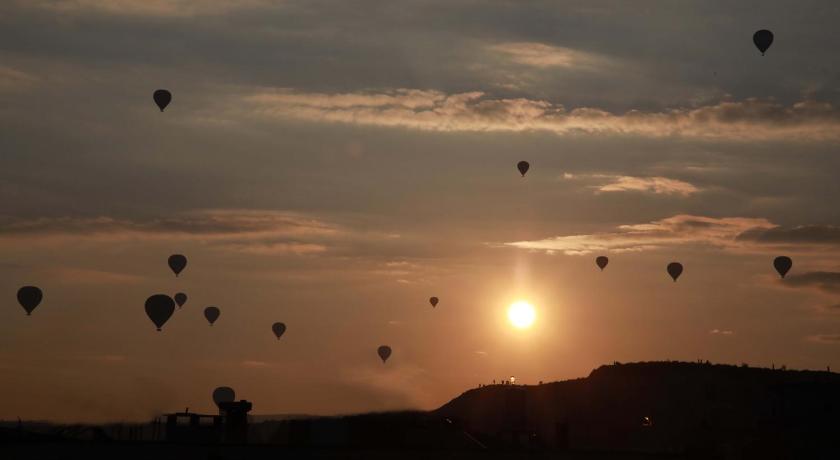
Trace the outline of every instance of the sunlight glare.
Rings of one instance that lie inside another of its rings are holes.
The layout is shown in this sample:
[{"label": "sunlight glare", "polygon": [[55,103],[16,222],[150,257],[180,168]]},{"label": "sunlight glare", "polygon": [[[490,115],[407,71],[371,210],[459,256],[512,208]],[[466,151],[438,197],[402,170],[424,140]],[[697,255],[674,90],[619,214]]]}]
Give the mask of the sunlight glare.
[{"label": "sunlight glare", "polygon": [[514,327],[521,329],[525,329],[531,326],[534,322],[536,318],[536,313],[534,307],[526,301],[522,300],[512,303],[508,309],[508,319]]}]

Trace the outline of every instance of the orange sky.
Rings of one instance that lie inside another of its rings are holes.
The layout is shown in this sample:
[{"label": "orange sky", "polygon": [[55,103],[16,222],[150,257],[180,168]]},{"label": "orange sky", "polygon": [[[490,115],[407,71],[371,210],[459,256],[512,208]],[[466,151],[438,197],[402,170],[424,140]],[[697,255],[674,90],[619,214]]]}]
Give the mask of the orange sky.
[{"label": "orange sky", "polygon": [[[56,2],[13,0],[0,6],[0,292],[6,293],[0,312],[0,417],[70,421],[141,420],[173,410],[212,411],[211,391],[229,385],[261,414],[330,414],[439,406],[469,388],[514,374],[523,383],[581,377],[605,362],[674,359],[840,370],[840,288],[837,142],[840,131],[835,55],[837,8],[833,3],[732,2],[589,2],[409,2],[400,6],[369,0],[352,7],[341,2],[251,1],[242,3],[160,0],[138,3],[100,0]],[[158,333],[142,307],[148,295],[187,292],[189,300]],[[520,298],[535,304],[538,318],[531,329],[515,330],[506,318],[506,307]],[[20,285],[41,286],[45,298],[29,318],[15,300]],[[776,30],[776,41],[763,58],[750,41],[754,29]],[[781,253],[793,257],[794,267],[783,283],[773,271],[772,259]],[[176,279],[165,264],[170,253],[186,254],[190,264]],[[158,87],[172,90],[173,103],[160,114],[150,95]],[[222,315],[211,328],[201,314],[206,305],[218,305]],[[686,269],[675,284],[664,266],[677,259]],[[386,365],[375,354],[382,343],[394,349]],[[279,342],[270,329],[277,320],[289,327]],[[600,273],[593,259],[608,254],[610,265]],[[532,164],[525,179],[515,169],[520,159]]]}]

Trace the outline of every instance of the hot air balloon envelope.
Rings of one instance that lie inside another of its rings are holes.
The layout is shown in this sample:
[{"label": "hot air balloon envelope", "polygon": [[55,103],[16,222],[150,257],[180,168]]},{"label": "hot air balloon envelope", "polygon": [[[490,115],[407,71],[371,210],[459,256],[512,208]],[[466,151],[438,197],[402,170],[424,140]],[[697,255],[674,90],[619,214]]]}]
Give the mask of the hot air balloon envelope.
[{"label": "hot air balloon envelope", "polygon": [[602,270],[607,266],[609,261],[608,257],[604,256],[598,256],[596,259],[596,265]]},{"label": "hot air balloon envelope", "polygon": [[212,306],[208,306],[210,307],[205,308],[204,313],[205,318],[207,319],[211,326],[213,325],[220,315],[220,311],[218,307]]},{"label": "hot air balloon envelope", "polygon": [[153,98],[156,104],[159,108],[162,113],[172,100],[172,95],[168,90],[162,89],[157,89],[153,94]]},{"label": "hot air balloon envelope", "polygon": [[174,299],[179,308],[183,306],[187,301],[187,295],[184,293],[179,292],[175,294]]},{"label": "hot air balloon envelope", "polygon": [[433,307],[434,308],[439,303],[439,299],[436,297],[430,297],[429,302]]},{"label": "hot air balloon envelope", "polygon": [[753,37],[753,41],[756,47],[757,47],[763,56],[767,50],[773,42],[774,36],[772,32],[768,30],[763,29],[754,33]]},{"label": "hot air balloon envelope", "polygon": [[145,310],[147,315],[155,325],[160,332],[162,326],[166,323],[173,313],[175,309],[175,303],[173,299],[167,295],[161,294],[157,294],[149,297],[145,303]]},{"label": "hot air balloon envelope", "polygon": [[281,322],[277,322],[272,325],[272,330],[274,333],[277,339],[278,339],[283,335],[286,330],[286,325]]},{"label": "hot air balloon envelope", "polygon": [[781,277],[784,278],[785,276],[792,267],[792,259],[786,256],[779,256],[774,259],[773,263],[774,267]]},{"label": "hot air balloon envelope", "polygon": [[392,352],[391,348],[386,345],[385,345],[378,347],[378,348],[377,352],[383,363],[385,363],[390,356]]},{"label": "hot air balloon envelope", "polygon": [[517,163],[517,168],[523,177],[526,174],[530,167],[530,164],[526,161],[521,161]]},{"label": "hot air balloon envelope", "polygon": [[28,316],[40,304],[43,298],[43,293],[38,287],[32,286],[24,286],[19,289],[17,293],[17,298],[19,303],[24,309]]},{"label": "hot air balloon envelope", "polygon": [[231,402],[235,401],[235,393],[233,389],[229,387],[223,386],[225,387],[219,387],[214,390],[212,394],[213,401],[217,406],[222,403]]},{"label": "hot air balloon envelope", "polygon": [[673,262],[668,264],[667,271],[676,283],[678,277],[679,278],[683,271],[683,267],[681,263],[677,262]]},{"label": "hot air balloon envelope", "polygon": [[183,271],[187,264],[187,259],[184,255],[180,254],[174,254],[168,257],[168,264],[171,270],[175,273],[176,277]]}]

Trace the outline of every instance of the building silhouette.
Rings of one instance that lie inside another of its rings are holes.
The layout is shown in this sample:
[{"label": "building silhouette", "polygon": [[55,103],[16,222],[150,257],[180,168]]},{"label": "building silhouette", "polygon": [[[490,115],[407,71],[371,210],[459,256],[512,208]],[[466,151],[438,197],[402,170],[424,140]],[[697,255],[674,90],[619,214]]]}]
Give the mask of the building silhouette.
[{"label": "building silhouette", "polygon": [[252,408],[252,403],[245,400],[225,402],[219,404],[219,415],[193,413],[189,411],[166,414],[166,441],[178,443],[220,443],[243,444],[248,442],[248,413]]}]

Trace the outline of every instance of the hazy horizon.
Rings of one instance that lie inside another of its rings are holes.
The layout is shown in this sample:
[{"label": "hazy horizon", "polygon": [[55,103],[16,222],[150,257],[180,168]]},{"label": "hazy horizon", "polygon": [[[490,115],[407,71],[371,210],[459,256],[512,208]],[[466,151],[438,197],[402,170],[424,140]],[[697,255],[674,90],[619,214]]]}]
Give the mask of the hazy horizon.
[{"label": "hazy horizon", "polygon": [[[402,2],[127,0],[13,0],[0,3],[0,287],[0,393],[6,395],[0,419],[71,421],[144,420],[156,413],[183,410],[213,412],[212,389],[226,384],[254,404],[254,413],[338,414],[399,409],[434,409],[469,388],[513,375],[523,384],[576,378],[612,361],[694,360],[809,369],[840,369],[840,180],[840,71],[835,58],[840,5],[830,1],[688,2],[418,0]],[[146,315],[143,302],[154,293],[189,295],[159,333]],[[506,311],[517,299],[532,303],[537,318],[529,329],[513,328]],[[14,296],[24,284],[41,287],[45,299],[28,317]],[[767,28],[776,36],[764,57],[751,42],[754,31]],[[779,254],[793,258],[793,268],[782,282],[771,264]],[[161,114],[151,96],[159,88],[171,90],[173,101]],[[177,279],[165,263],[176,252],[190,261]],[[201,313],[209,305],[219,306],[222,315],[211,328]],[[686,268],[676,284],[664,270],[674,260]],[[383,343],[394,350],[386,364],[376,354]],[[270,326],[279,320],[288,327],[278,341]],[[594,264],[599,254],[611,258],[603,273]],[[523,179],[515,166],[523,159],[531,165]]]}]

